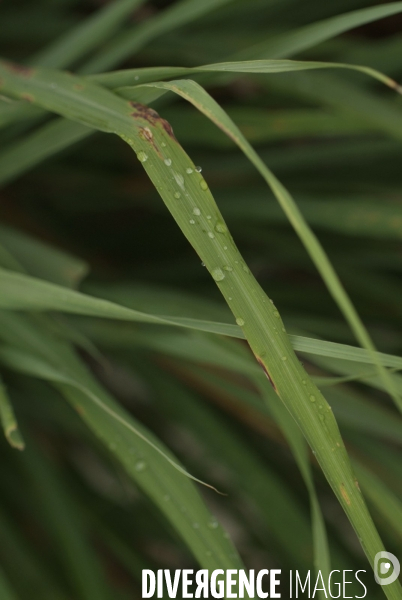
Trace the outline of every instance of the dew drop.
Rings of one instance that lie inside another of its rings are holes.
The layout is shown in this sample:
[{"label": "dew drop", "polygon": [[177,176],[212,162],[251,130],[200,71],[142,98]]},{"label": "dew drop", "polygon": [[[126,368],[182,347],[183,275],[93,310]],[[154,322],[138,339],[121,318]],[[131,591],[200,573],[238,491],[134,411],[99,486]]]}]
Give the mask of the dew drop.
[{"label": "dew drop", "polygon": [[227,250],[228,247],[226,246],[225,245],[223,249],[226,250]]},{"label": "dew drop", "polygon": [[217,268],[212,271],[212,276],[215,281],[221,281],[225,278],[225,274],[223,272],[220,268]]},{"label": "dew drop", "polygon": [[228,272],[232,272],[233,270],[233,269],[230,265],[227,265],[223,266],[223,269]]},{"label": "dew drop", "polygon": [[135,466],[135,470],[139,472],[144,471],[146,467],[146,463],[143,461],[138,461]]},{"label": "dew drop", "polygon": [[225,233],[227,232],[227,228],[225,224],[222,222],[218,222],[215,226],[215,230],[220,233]]},{"label": "dew drop", "polygon": [[283,326],[282,328],[282,332],[286,332],[286,330]]},{"label": "dew drop", "polygon": [[186,171],[187,174],[189,174],[193,173],[193,169],[191,168],[187,168]]},{"label": "dew drop", "polygon": [[209,520],[208,526],[209,528],[214,529],[218,528],[218,522],[215,520],[211,520],[210,522]]},{"label": "dew drop", "polygon": [[245,325],[245,321],[241,318],[236,318],[236,324],[241,327]]},{"label": "dew drop", "polygon": [[190,219],[189,223],[193,225],[195,224],[195,220],[194,219]]},{"label": "dew drop", "polygon": [[321,414],[319,416],[320,419],[324,424],[325,420],[325,416]]},{"label": "dew drop", "polygon": [[206,266],[204,262],[202,262],[201,265],[203,267],[205,267]]},{"label": "dew drop", "polygon": [[179,192],[175,192],[174,195],[175,198],[178,199],[182,196],[181,195]]},{"label": "dew drop", "polygon": [[207,215],[206,219],[207,218],[209,220],[211,220],[212,216],[211,218],[211,215]]},{"label": "dew drop", "polygon": [[206,191],[208,189],[208,185],[204,179],[202,179],[200,183],[200,186],[202,190]]},{"label": "dew drop", "polygon": [[208,232],[208,236],[209,238],[214,239],[215,237],[213,233],[212,232]]},{"label": "dew drop", "polygon": [[161,145],[162,147],[166,147],[166,143],[164,142],[162,142]]},{"label": "dew drop", "polygon": [[310,395],[310,401],[314,403],[316,400],[316,399],[314,395]]},{"label": "dew drop", "polygon": [[169,158],[168,158],[164,160],[164,163],[168,166],[170,166],[172,164],[172,160]]},{"label": "dew drop", "polygon": [[135,78],[135,80],[139,80],[139,76],[137,76],[139,75],[135,76],[134,80]]},{"label": "dew drop", "polygon": [[184,185],[183,187],[184,181],[184,177],[179,173],[174,173],[174,177],[178,185],[183,189],[184,189]]},{"label": "dew drop", "polygon": [[285,356],[283,356],[281,357],[282,361],[286,361],[287,359],[287,357]]},{"label": "dew drop", "polygon": [[200,216],[201,214],[201,212],[199,208],[194,208],[193,210],[193,214],[197,216]]},{"label": "dew drop", "polygon": [[148,157],[148,156],[145,152],[141,151],[137,153],[137,157],[140,162],[143,163],[147,161]]},{"label": "dew drop", "polygon": [[202,171],[202,167],[200,166],[195,166],[195,171],[199,173],[203,172]]},{"label": "dew drop", "polygon": [[276,318],[279,318],[280,317],[279,312],[275,310],[274,313],[273,313]]},{"label": "dew drop", "polygon": [[302,383],[303,385],[307,385],[307,381],[304,379],[303,378]]}]

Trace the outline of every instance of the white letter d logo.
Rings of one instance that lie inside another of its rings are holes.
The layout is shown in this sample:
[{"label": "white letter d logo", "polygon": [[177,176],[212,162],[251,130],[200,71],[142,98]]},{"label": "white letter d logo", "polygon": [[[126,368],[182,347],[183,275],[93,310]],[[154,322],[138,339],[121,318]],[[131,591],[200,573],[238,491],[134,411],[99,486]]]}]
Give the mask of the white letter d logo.
[{"label": "white letter d logo", "polygon": [[[374,576],[377,583],[382,586],[388,585],[394,582],[398,578],[400,571],[400,564],[397,558],[390,552],[383,551],[376,554],[374,564]],[[382,577],[388,573],[391,574],[387,577]]]}]

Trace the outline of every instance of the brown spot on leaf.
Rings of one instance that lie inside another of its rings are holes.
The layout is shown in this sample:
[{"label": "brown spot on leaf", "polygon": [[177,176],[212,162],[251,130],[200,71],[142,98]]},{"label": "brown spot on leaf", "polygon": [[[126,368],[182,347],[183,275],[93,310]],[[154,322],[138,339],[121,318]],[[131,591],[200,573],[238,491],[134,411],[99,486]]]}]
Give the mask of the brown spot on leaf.
[{"label": "brown spot on leaf", "polygon": [[278,393],[276,386],[271,377],[267,369],[261,359],[262,358],[256,357],[258,362],[262,368],[270,383],[276,393]]},{"label": "brown spot on leaf", "polygon": [[33,75],[35,70],[31,68],[26,66],[15,63],[10,62],[6,62],[5,66],[9,71],[25,77],[29,77]]},{"label": "brown spot on leaf", "polygon": [[342,483],[340,487],[341,494],[347,505],[351,505],[351,501],[345,487],[343,483]]},{"label": "brown spot on leaf", "polygon": [[170,124],[164,119],[154,110],[143,104],[137,102],[132,101],[130,104],[137,111],[131,114],[134,118],[141,118],[147,121],[151,125],[155,126],[159,123],[167,134],[173,139],[177,141],[174,135],[173,130]]},{"label": "brown spot on leaf", "polygon": [[175,136],[172,128],[169,122],[164,119],[161,119],[161,122],[164,129],[170,137],[176,141],[176,137]]},{"label": "brown spot on leaf", "polygon": [[153,137],[153,135],[151,131],[148,127],[143,127],[145,128],[140,128],[140,137],[145,140],[148,141],[152,141]]}]

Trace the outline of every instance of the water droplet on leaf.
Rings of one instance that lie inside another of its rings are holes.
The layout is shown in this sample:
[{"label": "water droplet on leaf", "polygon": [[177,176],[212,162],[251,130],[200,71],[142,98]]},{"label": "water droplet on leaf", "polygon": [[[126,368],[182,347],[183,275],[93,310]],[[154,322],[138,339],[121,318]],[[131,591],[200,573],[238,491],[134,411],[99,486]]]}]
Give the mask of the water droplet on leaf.
[{"label": "water droplet on leaf", "polygon": [[143,163],[147,161],[148,157],[146,153],[142,151],[141,151],[137,153],[137,157],[139,161]]},{"label": "water droplet on leaf", "polygon": [[225,233],[227,232],[227,228],[225,224],[222,222],[218,222],[215,226],[215,230],[220,233]]},{"label": "water droplet on leaf", "polygon": [[225,278],[225,274],[223,272],[220,268],[217,268],[212,271],[212,276],[215,281],[221,281]]}]

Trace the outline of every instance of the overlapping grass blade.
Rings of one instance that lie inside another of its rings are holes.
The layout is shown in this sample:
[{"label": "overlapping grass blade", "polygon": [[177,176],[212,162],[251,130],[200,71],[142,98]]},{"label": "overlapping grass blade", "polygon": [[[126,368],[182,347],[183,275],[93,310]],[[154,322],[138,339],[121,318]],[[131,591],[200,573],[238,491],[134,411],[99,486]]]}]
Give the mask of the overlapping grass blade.
[{"label": "overlapping grass blade", "polygon": [[[330,292],[346,319],[360,344],[371,354],[373,361],[378,367],[379,372],[386,388],[402,412],[402,399],[395,391],[391,379],[381,364],[376,358],[376,349],[365,327],[340,281],[317,237],[313,233],[290,194],[263,162],[237,127],[223,110],[202,87],[192,80],[175,80],[177,81],[144,84],[145,87],[155,87],[159,89],[172,91],[190,102],[210,119],[228,135],[240,148],[259,171],[272,190],[294,229],[299,236]],[[135,94],[135,87],[132,93]]]},{"label": "overlapping grass blade", "polygon": [[165,447],[147,430],[115,402],[113,398],[96,382],[65,343],[50,335],[44,322],[37,324],[29,318],[8,313],[1,313],[0,335],[4,343],[0,350],[1,361],[10,368],[50,382],[72,405],[89,427],[113,453],[134,480],[155,503],[181,536],[200,564],[205,568],[240,568],[241,562],[226,534],[204,505],[194,486],[181,467],[172,468],[178,462]]},{"label": "overlapping grass blade", "polygon": [[[261,392],[263,397],[292,450],[293,455],[298,465],[309,494],[312,522],[314,553],[314,563],[317,574],[320,570],[326,580],[331,570],[331,562],[325,525],[315,488],[310,464],[308,456],[308,448],[305,440],[299,428],[284,404],[277,402],[277,397],[272,397],[268,382],[261,378],[260,374],[254,380]],[[324,598],[324,594],[321,590],[320,599]]]},{"label": "overlapping grass blade", "polygon": [[[69,290],[26,275],[0,269],[0,282],[2,286],[2,294],[0,298],[0,307],[4,309],[38,311],[58,311],[73,314],[145,323],[152,323],[156,325],[169,325],[244,339],[244,334],[238,325],[215,321],[212,316],[210,320],[165,314],[129,308],[110,301],[90,296],[73,290]],[[364,349],[337,343],[290,334],[289,338],[294,349],[303,353],[368,364],[373,364],[371,355]],[[383,366],[402,369],[402,357],[376,352],[377,359]],[[121,346],[131,342],[131,332],[116,331],[116,338]],[[163,304],[159,309],[163,311]]]}]

